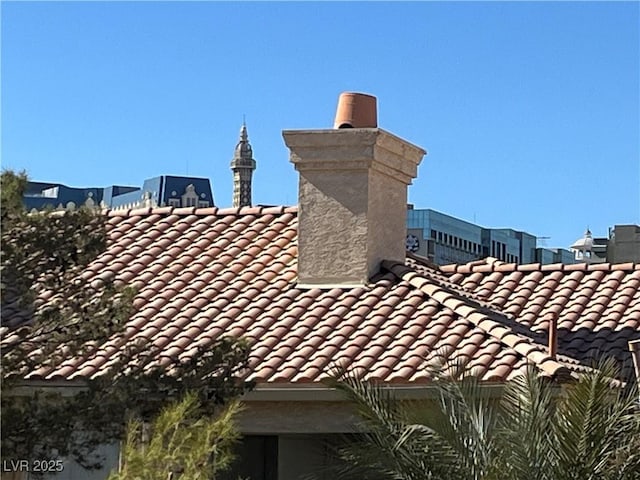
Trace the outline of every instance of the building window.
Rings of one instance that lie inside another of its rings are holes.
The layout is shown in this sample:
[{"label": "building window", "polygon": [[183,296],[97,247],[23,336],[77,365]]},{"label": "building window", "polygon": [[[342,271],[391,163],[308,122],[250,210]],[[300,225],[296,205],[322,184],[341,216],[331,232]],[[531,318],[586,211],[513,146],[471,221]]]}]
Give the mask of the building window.
[{"label": "building window", "polygon": [[438,233],[434,230],[431,230],[431,234],[430,235],[432,239],[436,239],[436,233]]},{"label": "building window", "polygon": [[208,201],[204,201],[200,200],[199,202],[198,200],[198,207],[200,208],[204,208],[209,207],[209,203]]},{"label": "building window", "polygon": [[171,199],[168,199],[168,205],[172,207],[180,207],[180,199],[173,198],[169,198]]},{"label": "building window", "polygon": [[198,200],[198,195],[193,184],[190,184],[186,187],[185,192],[182,196],[182,202],[183,206],[190,207],[196,207]]},{"label": "building window", "polygon": [[435,245],[434,241],[431,241],[431,240],[427,242],[427,255],[432,258],[435,254]]}]

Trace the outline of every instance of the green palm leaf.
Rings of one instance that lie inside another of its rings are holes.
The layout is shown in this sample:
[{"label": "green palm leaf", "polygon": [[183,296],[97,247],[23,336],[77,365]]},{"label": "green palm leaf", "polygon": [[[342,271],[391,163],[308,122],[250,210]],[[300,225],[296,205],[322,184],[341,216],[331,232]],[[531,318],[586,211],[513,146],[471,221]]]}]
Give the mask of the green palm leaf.
[{"label": "green palm leaf", "polygon": [[587,371],[573,384],[561,385],[542,375],[534,368],[508,382],[497,399],[494,391],[458,367],[432,371],[437,400],[422,422],[416,422],[417,411],[425,405],[394,400],[389,388],[362,380],[351,372],[339,371],[330,385],[343,392],[352,403],[361,421],[360,433],[335,449],[339,462],[333,469],[339,478],[423,480],[640,480],[640,417],[638,407],[638,390],[634,387],[620,388],[619,372],[612,360]]},{"label": "green palm leaf", "polygon": [[627,451],[630,444],[638,444],[639,429],[637,392],[636,388],[623,389],[612,385],[612,379],[617,377],[618,372],[613,361],[605,361],[585,375],[574,385],[568,387],[558,406],[555,421],[557,440],[558,461],[555,475],[558,480],[578,478],[588,480],[621,478],[619,475],[637,475],[630,478],[640,478],[640,466],[637,455],[631,455],[621,464],[622,452]]}]

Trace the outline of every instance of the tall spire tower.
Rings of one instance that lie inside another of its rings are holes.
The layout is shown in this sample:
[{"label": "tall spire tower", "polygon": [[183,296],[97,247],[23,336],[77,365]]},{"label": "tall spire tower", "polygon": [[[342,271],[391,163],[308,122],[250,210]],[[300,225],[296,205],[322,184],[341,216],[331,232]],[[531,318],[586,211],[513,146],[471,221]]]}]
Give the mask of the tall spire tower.
[{"label": "tall spire tower", "polygon": [[251,206],[252,202],[252,178],[253,172],[256,168],[256,162],[253,158],[252,148],[248,140],[247,129],[244,120],[241,128],[239,141],[236,146],[233,159],[230,166],[233,173],[234,190],[233,193],[233,207]]}]

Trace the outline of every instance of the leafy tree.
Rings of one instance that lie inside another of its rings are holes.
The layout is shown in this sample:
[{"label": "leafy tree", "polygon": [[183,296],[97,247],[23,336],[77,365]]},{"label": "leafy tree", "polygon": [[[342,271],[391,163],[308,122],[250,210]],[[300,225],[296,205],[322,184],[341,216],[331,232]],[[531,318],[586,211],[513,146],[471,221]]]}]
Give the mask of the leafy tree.
[{"label": "leafy tree", "polygon": [[499,399],[490,399],[476,378],[468,375],[457,381],[437,376],[438,402],[417,422],[416,413],[420,406],[413,403],[401,403],[393,399],[389,391],[381,386],[362,381],[351,373],[343,373],[331,383],[353,401],[362,421],[363,434],[350,438],[335,450],[338,462],[329,469],[339,478],[429,480],[526,480],[553,480],[640,479],[640,418],[637,389],[633,385],[624,390],[614,379],[619,374],[612,362],[603,362],[599,367],[584,374],[576,383],[561,387],[540,376],[532,369],[507,384]]},{"label": "leafy tree", "polygon": [[94,278],[86,278],[82,272],[107,246],[107,218],[98,212],[84,208],[75,211],[26,213],[21,198],[28,182],[25,174],[3,171],[1,187],[2,250],[1,254],[2,336],[2,459],[16,459],[70,456],[87,468],[100,466],[100,459],[92,453],[98,445],[122,438],[127,418],[134,417],[146,420],[154,417],[169,400],[175,400],[191,390],[201,400],[199,404],[204,414],[252,386],[238,381],[240,369],[247,367],[248,347],[245,342],[223,337],[188,359],[175,359],[168,369],[152,365],[160,351],[142,343],[130,344],[119,353],[111,367],[95,378],[85,380],[74,395],[38,388],[20,389],[26,374],[54,367],[66,359],[90,355],[108,339],[120,334],[133,312],[132,301],[135,293],[132,288],[118,284],[107,274]]},{"label": "leafy tree", "polygon": [[[69,350],[78,355],[86,354],[98,343],[103,342],[122,327],[132,313],[131,300],[134,292],[129,288],[117,287],[109,277],[91,281],[81,275],[84,268],[106,248],[106,230],[104,217],[87,209],[71,212],[28,215],[20,210],[5,212],[3,202],[2,221],[2,275],[3,325],[11,328],[11,333],[2,339],[2,372],[5,379],[32,371],[36,368],[55,367]],[[4,183],[8,172],[3,172],[3,198],[6,194]],[[46,303],[41,298],[49,298]]]},{"label": "leafy tree", "polygon": [[232,402],[214,416],[202,415],[199,400],[195,394],[189,393],[183,399],[164,408],[150,426],[138,420],[131,420],[128,426],[123,451],[123,465],[120,472],[112,474],[108,480],[165,480],[172,478],[183,480],[213,480],[216,474],[229,468],[233,459],[232,446],[240,437],[233,420],[241,408],[239,402]]}]

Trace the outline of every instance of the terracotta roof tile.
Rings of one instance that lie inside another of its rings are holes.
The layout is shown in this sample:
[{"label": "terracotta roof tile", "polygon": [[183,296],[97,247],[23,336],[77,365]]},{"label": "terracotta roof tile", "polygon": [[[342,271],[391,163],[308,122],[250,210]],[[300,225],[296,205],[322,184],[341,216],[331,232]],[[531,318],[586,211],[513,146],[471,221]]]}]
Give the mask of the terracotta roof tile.
[{"label": "terracotta roof tile", "polygon": [[[197,347],[209,345],[222,335],[245,336],[251,343],[249,379],[269,383],[305,383],[321,381],[338,362],[363,370],[369,376],[395,385],[429,381],[428,366],[441,356],[462,361],[485,381],[502,381],[524,371],[528,362],[537,366],[542,373],[561,378],[589,363],[595,353],[609,353],[621,360],[627,359],[626,341],[640,337],[640,267],[633,264],[564,267],[560,265],[515,265],[489,259],[438,268],[410,254],[406,264],[383,262],[381,272],[367,288],[301,289],[296,286],[297,252],[297,207],[271,207],[186,209],[162,208],[109,212],[109,244],[106,252],[89,266],[83,276],[90,280],[108,274],[120,282],[131,282],[139,289],[134,304],[137,308],[122,337],[115,337],[84,358],[68,358],[56,368],[34,371],[29,378],[80,378],[98,375],[110,366],[125,343],[141,338],[161,348],[161,354],[153,361],[169,367],[176,359],[195,354]],[[546,341],[550,315],[556,315],[559,328],[559,356],[554,360],[548,356]],[[2,328],[2,343],[11,335],[10,329]]]},{"label": "terracotta roof tile", "polygon": [[[633,297],[639,289],[635,281],[638,265],[625,264],[608,268],[598,265],[582,266],[565,270],[559,265],[518,267],[518,271],[530,271],[515,285],[507,285],[510,279],[506,274],[492,291],[495,274],[484,273],[482,279],[474,278],[472,282],[463,280],[461,283],[472,291],[487,297],[488,302],[497,296],[500,302],[493,302],[499,306],[506,292],[508,297],[503,306],[504,312],[522,323],[530,325],[533,331],[548,331],[548,322],[544,320],[547,314],[552,313],[558,315],[558,325],[561,330],[575,332],[569,345],[560,338],[560,353],[568,348],[570,354],[586,365],[591,363],[593,354],[612,355],[627,364],[626,375],[631,375],[627,347],[613,347],[614,343],[598,341],[594,344],[594,334],[605,326],[621,330],[628,321],[629,326],[620,338],[626,341],[640,336],[636,322],[628,320],[640,303],[640,299]],[[602,338],[613,338],[611,331]]]}]

